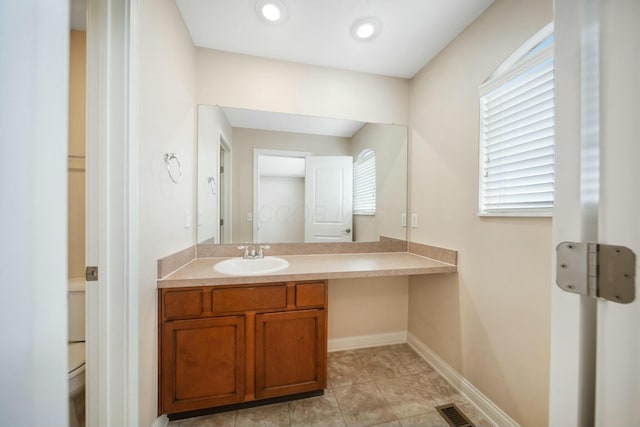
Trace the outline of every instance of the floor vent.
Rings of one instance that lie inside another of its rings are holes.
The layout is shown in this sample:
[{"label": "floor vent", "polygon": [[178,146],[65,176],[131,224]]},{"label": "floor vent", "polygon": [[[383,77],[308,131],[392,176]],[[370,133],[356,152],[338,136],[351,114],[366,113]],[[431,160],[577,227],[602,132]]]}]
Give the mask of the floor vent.
[{"label": "floor vent", "polygon": [[447,422],[450,426],[455,427],[475,427],[473,423],[453,404],[447,404],[436,407],[437,410],[440,414]]}]

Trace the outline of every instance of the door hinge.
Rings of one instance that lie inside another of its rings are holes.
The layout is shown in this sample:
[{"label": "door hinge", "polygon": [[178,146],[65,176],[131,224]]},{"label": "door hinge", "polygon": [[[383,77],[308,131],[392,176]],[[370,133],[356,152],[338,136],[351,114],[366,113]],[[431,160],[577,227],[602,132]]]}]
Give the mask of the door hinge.
[{"label": "door hinge", "polygon": [[224,224],[224,220],[222,219],[220,219],[220,226],[223,226]]},{"label": "door hinge", "polygon": [[92,281],[98,281],[98,267],[96,266],[87,266],[85,272],[85,279],[87,282]]},{"label": "door hinge", "polygon": [[635,274],[636,260],[634,252],[626,247],[594,243],[564,242],[556,246],[557,260],[556,284],[562,289],[568,292],[600,298],[619,303],[629,303],[635,300]]},{"label": "door hinge", "polygon": [[224,166],[220,166],[220,173],[224,173]]}]

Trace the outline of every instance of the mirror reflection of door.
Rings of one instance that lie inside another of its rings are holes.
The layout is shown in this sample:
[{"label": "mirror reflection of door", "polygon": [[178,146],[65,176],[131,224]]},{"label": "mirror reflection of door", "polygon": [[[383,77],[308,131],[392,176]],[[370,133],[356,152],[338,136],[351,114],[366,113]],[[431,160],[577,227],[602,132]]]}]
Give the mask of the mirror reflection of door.
[{"label": "mirror reflection of door", "polygon": [[230,177],[231,169],[231,146],[222,133],[220,133],[219,141],[218,166],[218,180],[217,215],[219,219],[218,226],[218,243],[232,243],[231,222],[231,205],[230,201],[231,193],[230,189],[231,179],[226,178]]},{"label": "mirror reflection of door", "polygon": [[352,242],[353,165],[351,156],[311,156],[307,153],[271,150],[255,150],[254,159],[254,242]]},{"label": "mirror reflection of door", "polygon": [[300,152],[269,150],[256,150],[255,154],[254,181],[254,242],[282,242],[287,243],[304,241],[305,212],[304,205],[306,159],[310,153]]},{"label": "mirror reflection of door", "polygon": [[307,158],[305,190],[306,213],[305,232],[305,242],[351,242],[353,234],[353,219],[352,215],[353,195],[353,158],[349,156],[329,156],[315,157]]},{"label": "mirror reflection of door", "polygon": [[224,145],[221,142],[220,147],[219,157],[220,161],[219,176],[219,209],[220,214],[219,229],[219,242],[225,242],[224,224],[225,218],[224,212],[225,212],[225,197],[224,185],[225,153]]}]

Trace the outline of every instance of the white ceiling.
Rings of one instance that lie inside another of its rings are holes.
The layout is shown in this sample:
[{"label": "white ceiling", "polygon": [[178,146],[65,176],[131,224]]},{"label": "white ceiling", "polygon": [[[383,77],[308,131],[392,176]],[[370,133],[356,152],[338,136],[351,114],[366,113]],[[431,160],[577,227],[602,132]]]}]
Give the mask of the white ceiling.
[{"label": "white ceiling", "polygon": [[[406,78],[411,78],[441,50],[486,9],[495,0],[280,0],[287,6],[288,18],[283,24],[268,24],[256,15],[256,0],[175,0],[196,46],[286,61]],[[382,31],[373,41],[356,41],[351,36],[351,27],[355,20],[370,16],[378,17],[382,25]]]},{"label": "white ceiling", "polygon": [[350,138],[366,123],[356,121],[308,116],[271,112],[222,107],[222,109],[229,123],[232,127],[278,131],[343,137]]}]

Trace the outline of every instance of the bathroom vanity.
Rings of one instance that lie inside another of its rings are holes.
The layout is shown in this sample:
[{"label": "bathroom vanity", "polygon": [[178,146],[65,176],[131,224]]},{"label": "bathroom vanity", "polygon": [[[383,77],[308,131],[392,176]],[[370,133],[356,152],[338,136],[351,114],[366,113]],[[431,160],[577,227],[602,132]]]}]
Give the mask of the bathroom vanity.
[{"label": "bathroom vanity", "polygon": [[327,319],[326,315],[327,281],[303,282],[258,283],[241,285],[222,285],[163,289],[159,289],[160,391],[160,413],[175,413],[325,389],[326,385],[326,355]]},{"label": "bathroom vanity", "polygon": [[261,275],[227,275],[216,272],[215,265],[229,258],[197,258],[158,282],[159,346],[159,414],[175,414],[236,405],[248,405],[256,401],[287,396],[319,394],[327,387],[327,338],[328,279],[443,273],[456,272],[456,265],[407,252],[390,253],[324,254],[282,256],[289,262],[286,269]]}]

